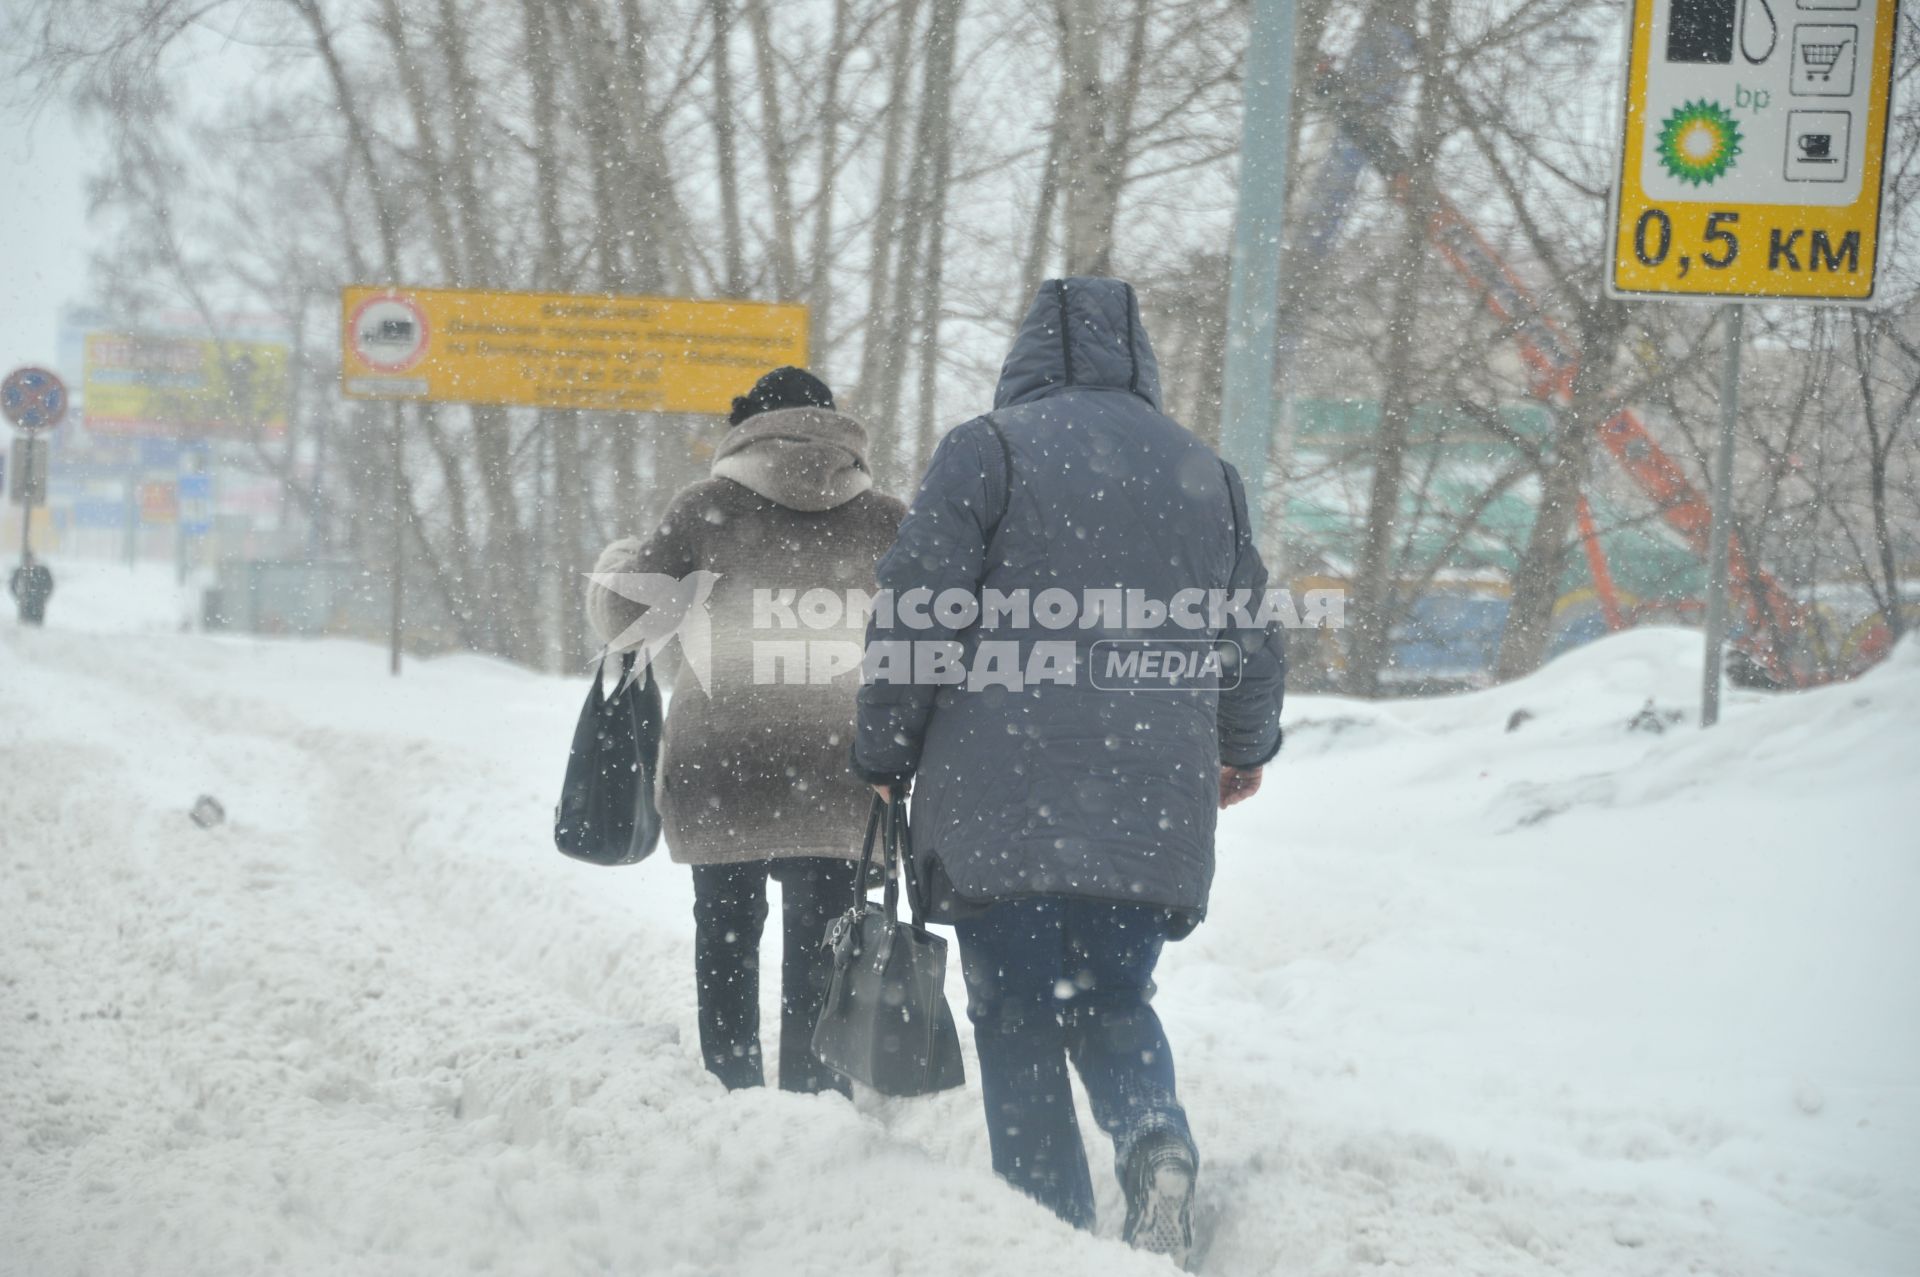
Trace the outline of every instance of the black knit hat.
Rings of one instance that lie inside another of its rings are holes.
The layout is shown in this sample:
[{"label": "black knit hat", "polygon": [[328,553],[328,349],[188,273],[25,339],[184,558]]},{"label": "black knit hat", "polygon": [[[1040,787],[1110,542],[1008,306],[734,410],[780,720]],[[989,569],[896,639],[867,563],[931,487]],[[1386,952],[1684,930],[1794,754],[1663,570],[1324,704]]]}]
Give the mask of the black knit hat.
[{"label": "black knit hat", "polygon": [[764,375],[747,394],[733,399],[730,424],[737,425],[758,413],[786,408],[809,407],[835,408],[832,390],[818,378],[800,367],[784,366]]}]

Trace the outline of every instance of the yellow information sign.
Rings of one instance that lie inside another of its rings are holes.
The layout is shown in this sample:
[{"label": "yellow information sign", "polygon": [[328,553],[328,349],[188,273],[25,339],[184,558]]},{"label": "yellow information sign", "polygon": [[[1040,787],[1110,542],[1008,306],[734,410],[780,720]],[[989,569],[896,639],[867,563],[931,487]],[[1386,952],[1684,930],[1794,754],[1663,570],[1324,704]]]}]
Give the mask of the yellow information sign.
[{"label": "yellow information sign", "polygon": [[805,306],[712,300],[350,286],[342,292],[343,389],[351,397],[627,411],[722,413],[764,373],[782,365],[806,366],[808,356],[808,314]]},{"label": "yellow information sign", "polygon": [[1659,295],[1731,300],[1869,301],[1875,290],[1883,170],[1899,0],[1632,0],[1621,162],[1615,186],[1610,293],[1623,299]]},{"label": "yellow information sign", "polygon": [[287,426],[289,348],[285,344],[156,334],[92,332],[84,338],[83,400],[87,430],[99,435],[174,435],[194,437],[281,437]]}]

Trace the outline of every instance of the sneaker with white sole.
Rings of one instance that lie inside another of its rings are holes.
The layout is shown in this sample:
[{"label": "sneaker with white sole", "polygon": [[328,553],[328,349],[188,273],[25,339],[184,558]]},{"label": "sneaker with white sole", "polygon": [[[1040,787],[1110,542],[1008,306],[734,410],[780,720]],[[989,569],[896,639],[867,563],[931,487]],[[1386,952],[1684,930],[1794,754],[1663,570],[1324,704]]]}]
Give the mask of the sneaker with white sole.
[{"label": "sneaker with white sole", "polygon": [[1196,1178],[1194,1159],[1183,1141],[1167,1133],[1145,1137],[1131,1155],[1125,1187],[1127,1213],[1123,1236],[1129,1245],[1143,1252],[1166,1255],[1184,1269],[1192,1248],[1191,1212]]}]

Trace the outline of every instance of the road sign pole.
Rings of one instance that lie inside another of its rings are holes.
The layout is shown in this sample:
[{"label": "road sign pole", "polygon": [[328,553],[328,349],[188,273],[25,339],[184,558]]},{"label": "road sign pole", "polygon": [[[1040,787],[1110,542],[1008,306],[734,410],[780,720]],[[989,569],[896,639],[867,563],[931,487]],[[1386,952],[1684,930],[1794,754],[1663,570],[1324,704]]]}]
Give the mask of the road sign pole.
[{"label": "road sign pole", "polygon": [[[1726,308],[1721,428],[1712,483],[1712,528],[1706,553],[1709,581],[1701,724],[1709,728],[1719,720],[1728,624],[1733,465],[1745,303],[1865,304],[1874,300],[1881,253],[1882,193],[1902,0],[1800,0],[1799,6],[1737,5],[1730,0],[1628,0],[1625,90],[1610,229],[1609,295],[1624,301],[1663,296],[1715,300]],[[1787,623],[1788,650],[1768,656],[1769,673],[1799,682],[1804,641],[1795,615]],[[1756,564],[1740,582],[1742,611],[1756,616],[1771,585]]]},{"label": "road sign pole", "polygon": [[1266,479],[1275,413],[1274,384],[1277,314],[1289,173],[1295,30],[1294,0],[1254,0],[1244,82],[1244,111],[1240,177],[1232,261],[1222,406],[1222,452],[1241,474],[1250,493],[1249,512],[1256,537],[1262,526],[1267,486]]},{"label": "road sign pole", "polygon": [[174,540],[176,587],[184,587],[188,577],[188,554],[186,524],[187,512],[181,499],[179,473],[175,475],[175,536]]},{"label": "road sign pole", "polygon": [[402,658],[406,492],[404,476],[404,458],[403,405],[396,399],[392,404],[393,527],[392,558],[390,652],[390,673],[397,677],[401,674]]},{"label": "road sign pole", "polygon": [[31,550],[32,509],[44,502],[49,468],[45,442],[37,437],[42,431],[51,431],[65,418],[70,403],[62,379],[47,369],[29,366],[13,370],[0,383],[0,414],[23,435],[14,449],[14,470],[11,479],[22,510],[21,561],[10,582],[22,624],[43,625],[46,605],[55,585],[48,567],[34,562]]},{"label": "road sign pole", "polygon": [[138,483],[133,473],[129,472],[125,481],[123,551],[126,568],[132,570],[137,566],[139,551],[140,508],[138,501]]},{"label": "road sign pole", "polygon": [[1723,308],[1725,324],[1720,430],[1713,481],[1713,510],[1709,554],[1709,584],[1701,724],[1703,728],[1714,726],[1719,718],[1723,669],[1723,653],[1727,638],[1734,448],[1739,416],[1739,388],[1744,330],[1744,306],[1735,302]]}]

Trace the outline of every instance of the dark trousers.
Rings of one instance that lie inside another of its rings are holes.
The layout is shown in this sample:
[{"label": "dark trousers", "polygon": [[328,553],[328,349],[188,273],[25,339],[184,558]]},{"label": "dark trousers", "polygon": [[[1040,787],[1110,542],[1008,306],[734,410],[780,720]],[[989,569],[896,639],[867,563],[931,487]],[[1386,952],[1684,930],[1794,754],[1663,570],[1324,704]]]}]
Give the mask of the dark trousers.
[{"label": "dark trousers", "polygon": [[1142,1135],[1166,1131],[1193,1149],[1186,1116],[1176,1097],[1173,1058],[1158,1017],[1150,1006],[1153,971],[1167,935],[1168,917],[1162,909],[1048,897],[999,903],[956,923],[975,1034],[994,1170],[1077,1227],[1091,1227],[1094,1219],[1093,1189],[1070,1090],[1067,1062],[1079,1073],[1097,1123],[1113,1140],[1120,1173]]},{"label": "dark trousers", "polygon": [[779,1081],[783,1090],[813,1093],[831,1089],[850,1096],[849,1084],[818,1061],[811,1051],[812,1032],[826,993],[832,963],[821,945],[828,923],[851,904],[857,861],[807,857],[724,865],[694,865],[695,952],[698,1016],[702,1055],[707,1068],[730,1089],[765,1085],[759,1039],[759,947],[768,911],[766,886],[769,875],[780,882],[783,913],[783,949]]}]

